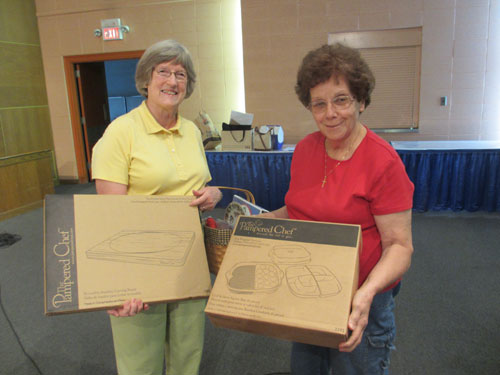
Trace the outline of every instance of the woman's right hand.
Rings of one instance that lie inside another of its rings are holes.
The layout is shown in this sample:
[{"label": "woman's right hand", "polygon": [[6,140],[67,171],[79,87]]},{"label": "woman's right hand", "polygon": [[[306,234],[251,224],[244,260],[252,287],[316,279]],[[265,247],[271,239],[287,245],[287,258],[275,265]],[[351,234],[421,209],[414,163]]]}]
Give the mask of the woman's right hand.
[{"label": "woman's right hand", "polygon": [[127,301],[120,307],[113,309],[107,310],[107,314],[117,317],[127,317],[134,316],[142,311],[146,311],[150,308],[148,304],[143,304],[142,300],[133,298],[133,299]]}]

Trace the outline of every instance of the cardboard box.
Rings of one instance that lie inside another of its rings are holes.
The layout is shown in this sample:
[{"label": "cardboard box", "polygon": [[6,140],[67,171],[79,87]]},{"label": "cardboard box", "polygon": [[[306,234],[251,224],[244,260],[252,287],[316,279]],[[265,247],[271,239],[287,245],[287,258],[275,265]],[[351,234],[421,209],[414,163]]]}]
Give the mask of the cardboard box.
[{"label": "cardboard box", "polygon": [[359,253],[361,246],[361,226],[241,216],[237,222],[205,310],[212,323],[217,326],[294,341],[335,348],[348,337],[347,325],[353,295],[357,289]]},{"label": "cardboard box", "polygon": [[188,206],[193,197],[175,196],[79,195],[47,195],[44,202],[44,276],[45,310],[46,315],[92,310],[106,309],[118,306],[128,299],[137,298],[149,303],[174,301],[206,297],[210,294],[211,284],[205,252],[198,208]]}]

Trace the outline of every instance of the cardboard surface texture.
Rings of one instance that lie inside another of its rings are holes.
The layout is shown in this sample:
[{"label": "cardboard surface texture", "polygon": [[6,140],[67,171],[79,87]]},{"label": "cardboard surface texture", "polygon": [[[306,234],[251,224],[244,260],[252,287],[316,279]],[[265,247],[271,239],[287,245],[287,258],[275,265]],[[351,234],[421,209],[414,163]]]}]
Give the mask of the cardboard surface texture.
[{"label": "cardboard surface texture", "polygon": [[359,253],[361,246],[361,228],[357,225],[352,225],[240,216],[236,225],[210,296],[205,312],[215,326],[222,327],[294,341],[329,347],[336,347],[348,338],[347,324],[353,295],[357,289]]},{"label": "cardboard surface texture", "polygon": [[80,195],[47,195],[44,202],[44,275],[45,313],[49,315],[82,311],[106,309],[118,306],[132,298],[138,298],[148,303],[163,302],[207,297],[210,292],[211,284],[205,252],[198,209],[189,205],[193,197],[173,196]]}]

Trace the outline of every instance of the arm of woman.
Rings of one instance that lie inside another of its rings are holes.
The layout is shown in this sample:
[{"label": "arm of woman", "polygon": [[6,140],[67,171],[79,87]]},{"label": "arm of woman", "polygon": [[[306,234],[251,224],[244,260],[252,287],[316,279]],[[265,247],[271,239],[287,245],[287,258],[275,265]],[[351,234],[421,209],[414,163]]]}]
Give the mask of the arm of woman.
[{"label": "arm of woman", "polygon": [[127,193],[127,185],[122,184],[110,181],[100,179],[96,179],[95,181],[97,194],[107,194],[126,195]]},{"label": "arm of woman", "polygon": [[204,211],[208,211],[213,209],[222,198],[222,194],[220,190],[216,187],[206,186],[198,190],[193,190],[193,194],[195,198],[190,204],[190,206],[199,206],[200,210]]},{"label": "arm of woman", "polygon": [[269,212],[265,212],[258,215],[258,216],[271,218],[284,219],[288,219],[289,217],[286,205],[276,210]]},{"label": "arm of woman", "polygon": [[[144,310],[144,311],[149,309],[149,305],[142,303],[142,300],[133,298],[133,299],[127,301],[120,307],[113,309],[107,311],[108,314],[116,317],[120,317],[133,316],[140,312]],[[96,186],[96,190],[98,194],[106,194],[127,195],[127,185],[100,179],[95,179]]]},{"label": "arm of woman", "polygon": [[367,278],[354,295],[352,303],[352,310],[349,318],[348,325],[352,333],[347,341],[339,345],[339,351],[349,352],[355,349],[357,345],[361,342],[362,336],[368,322],[369,312],[374,296],[399,279],[410,267],[413,250],[411,230],[411,210],[385,215],[376,215],[375,218],[376,225],[381,237],[381,242],[383,251],[380,259]]}]

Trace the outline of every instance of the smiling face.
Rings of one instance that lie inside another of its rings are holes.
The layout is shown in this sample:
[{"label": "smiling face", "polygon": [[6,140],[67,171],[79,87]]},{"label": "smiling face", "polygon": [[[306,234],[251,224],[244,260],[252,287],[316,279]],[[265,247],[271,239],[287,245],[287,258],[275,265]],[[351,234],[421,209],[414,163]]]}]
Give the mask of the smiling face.
[{"label": "smiling face", "polygon": [[[178,107],[185,97],[186,93],[186,81],[179,81],[175,76],[175,72],[186,72],[183,66],[172,61],[168,61],[157,65],[153,70],[149,84],[147,86],[147,106],[156,118],[160,118],[164,116],[164,113],[177,113]],[[168,78],[158,73],[161,71],[169,71],[173,73]]]},{"label": "smiling face", "polygon": [[313,117],[321,133],[333,144],[341,145],[349,142],[350,137],[354,134],[353,131],[357,126],[362,126],[359,122],[359,115],[365,108],[364,104],[354,100],[346,109],[337,109],[331,104],[335,99],[342,96],[347,96],[352,97],[348,84],[344,77],[332,77],[329,80],[319,84],[310,89],[311,103],[319,102],[323,101],[327,103],[327,107],[325,111],[321,113],[312,112]]}]

